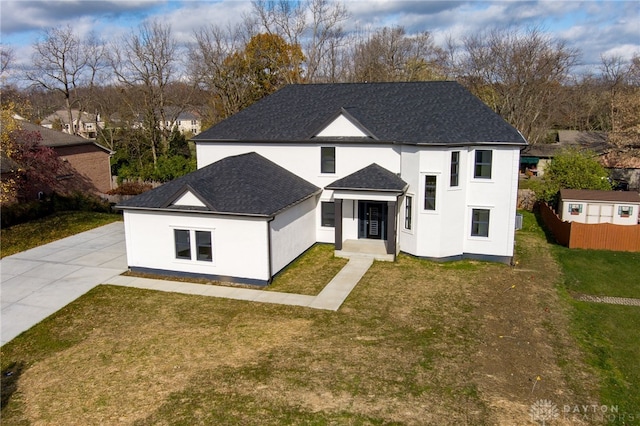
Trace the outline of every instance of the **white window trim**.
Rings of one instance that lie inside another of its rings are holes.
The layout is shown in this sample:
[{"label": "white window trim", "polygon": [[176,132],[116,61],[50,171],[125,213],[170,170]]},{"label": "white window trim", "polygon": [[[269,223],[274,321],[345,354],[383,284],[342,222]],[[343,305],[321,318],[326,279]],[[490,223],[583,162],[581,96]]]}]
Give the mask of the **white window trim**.
[{"label": "white window trim", "polygon": [[[175,263],[184,264],[192,264],[216,266],[216,260],[217,258],[216,253],[215,228],[198,227],[175,225],[170,225],[171,233],[171,258]],[[189,232],[190,241],[191,259],[180,259],[176,258],[175,247],[175,235],[174,230],[188,230]],[[212,260],[210,261],[197,259],[197,246],[195,233],[196,231],[211,232]]]},{"label": "white window trim", "polygon": [[[471,182],[476,183],[495,183],[495,149],[479,148],[475,148],[471,150],[470,172]],[[477,151],[491,151],[491,178],[475,177],[476,154]]]},{"label": "white window trim", "polygon": [[[417,221],[416,220],[416,198],[415,194],[411,193],[406,193],[403,201],[401,206],[402,212],[401,218],[402,222],[401,231],[402,232],[413,235],[415,231]],[[407,229],[405,226],[406,204],[406,196],[411,197],[412,201],[411,212],[411,229]]]},{"label": "white window trim", "polygon": [[[443,182],[442,173],[438,171],[439,172],[420,172],[419,191],[419,200],[417,200],[420,204],[417,210],[419,214],[430,214],[432,215],[440,213],[442,201],[442,188]],[[426,176],[436,176],[436,194],[435,203],[436,205],[434,210],[428,210],[424,208],[425,197],[426,187]],[[414,197],[414,206],[416,202],[416,197]]]},{"label": "white window trim", "polygon": [[[465,226],[467,230],[466,231],[467,239],[473,241],[489,242],[492,241],[492,234],[493,236],[492,227],[493,229],[492,223],[495,221],[493,212],[496,206],[478,205],[469,205],[468,210],[466,224]],[[485,210],[489,210],[489,221],[488,236],[475,236],[471,234],[472,230],[473,210],[479,210],[477,209]]]},{"label": "white window trim", "polygon": [[[320,145],[319,148],[320,167],[319,168],[319,177],[334,177],[338,175],[338,151],[337,146],[327,145]],[[334,148],[334,173],[322,173],[322,148]]]}]

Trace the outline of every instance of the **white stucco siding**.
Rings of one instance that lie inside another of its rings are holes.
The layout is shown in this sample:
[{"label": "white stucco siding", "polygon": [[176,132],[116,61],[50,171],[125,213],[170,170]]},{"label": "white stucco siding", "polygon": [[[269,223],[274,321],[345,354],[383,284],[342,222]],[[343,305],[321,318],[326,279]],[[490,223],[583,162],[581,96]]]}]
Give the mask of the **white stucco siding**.
[{"label": "white stucco siding", "polygon": [[272,273],[275,274],[287,265],[316,242],[316,210],[317,198],[313,197],[279,214],[270,222],[271,232],[272,268]]},{"label": "white stucco siding", "polygon": [[365,137],[368,136],[349,119],[343,115],[340,115],[320,132],[315,136],[320,137]]},{"label": "white stucco siding", "polygon": [[[267,232],[267,223],[265,219],[220,216],[186,213],[129,211],[124,211],[126,236],[127,259],[130,267],[144,268],[210,275],[226,276],[265,281],[269,279]],[[176,259],[174,229],[197,231],[210,231],[212,239],[213,262],[205,261]]]},{"label": "white stucco siding", "polygon": [[[400,157],[398,148],[394,146],[381,144],[381,145],[321,143],[316,141],[302,144],[242,143],[196,143],[198,169],[229,156],[255,152],[270,160],[300,177],[322,188],[337,180],[374,163],[395,173],[400,173]],[[335,161],[336,173],[328,174],[321,173],[321,150],[323,146],[335,146]]]},{"label": "white stucco siding", "polygon": [[[492,149],[491,179],[474,178],[475,149],[470,149],[467,164],[468,186],[464,225],[465,231],[464,253],[468,253],[498,256],[512,256],[515,231],[515,220],[517,197],[517,185],[519,161],[519,149],[512,147],[479,147],[478,149]],[[471,236],[472,216],[473,209],[484,209],[490,211],[488,237],[477,237]]]}]

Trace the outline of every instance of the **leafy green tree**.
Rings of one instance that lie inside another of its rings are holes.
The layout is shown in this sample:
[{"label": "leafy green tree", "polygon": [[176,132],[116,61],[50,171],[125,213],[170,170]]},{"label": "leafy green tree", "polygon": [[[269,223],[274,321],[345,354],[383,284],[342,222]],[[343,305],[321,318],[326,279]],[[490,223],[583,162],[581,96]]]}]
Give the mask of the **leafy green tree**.
[{"label": "leafy green tree", "polygon": [[562,189],[577,189],[610,190],[612,189],[607,170],[597,161],[597,154],[591,151],[582,151],[575,149],[566,149],[556,155],[545,169],[543,178],[533,187],[538,199],[550,203],[556,203],[558,192]]}]

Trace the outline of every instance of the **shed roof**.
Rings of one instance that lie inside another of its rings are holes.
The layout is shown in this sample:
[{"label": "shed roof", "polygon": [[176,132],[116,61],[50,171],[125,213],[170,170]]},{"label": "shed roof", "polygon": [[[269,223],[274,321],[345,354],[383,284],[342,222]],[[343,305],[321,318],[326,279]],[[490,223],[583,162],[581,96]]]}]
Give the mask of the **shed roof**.
[{"label": "shed roof", "polygon": [[592,190],[562,189],[560,192],[560,198],[563,200],[573,200],[596,201],[607,202],[630,203],[640,204],[640,194],[634,191],[614,191]]},{"label": "shed roof", "polygon": [[[272,216],[320,192],[321,189],[256,153],[253,152],[225,158],[121,203],[117,207],[124,210],[131,209],[142,209],[182,211],[194,211],[224,214],[258,216],[267,217]],[[174,205],[173,203],[189,192],[202,202],[203,206],[192,206]]]},{"label": "shed roof", "polygon": [[289,85],[201,133],[192,140],[197,142],[218,141],[289,142],[313,141],[315,136],[339,114],[345,112],[363,128],[370,137],[354,138],[358,141],[385,143],[450,145],[463,145],[488,143],[497,144],[526,145],[526,141],[518,131],[457,82],[445,81],[427,82],[359,83]]}]

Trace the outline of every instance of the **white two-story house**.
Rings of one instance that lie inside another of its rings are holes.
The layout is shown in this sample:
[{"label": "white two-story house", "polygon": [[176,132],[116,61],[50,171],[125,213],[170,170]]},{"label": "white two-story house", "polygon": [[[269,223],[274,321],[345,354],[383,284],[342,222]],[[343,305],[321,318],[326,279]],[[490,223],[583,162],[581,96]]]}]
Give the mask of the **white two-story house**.
[{"label": "white two-story house", "polygon": [[527,144],[520,133],[459,84],[454,82],[387,83],[290,85],[196,136],[198,170],[121,204],[124,213],[129,266],[134,270],[176,275],[193,275],[263,285],[269,283],[274,275],[316,242],[332,243],[339,253],[345,245],[360,241],[379,241],[392,259],[400,252],[431,259],[450,260],[469,258],[509,262],[513,255],[520,150]]}]

